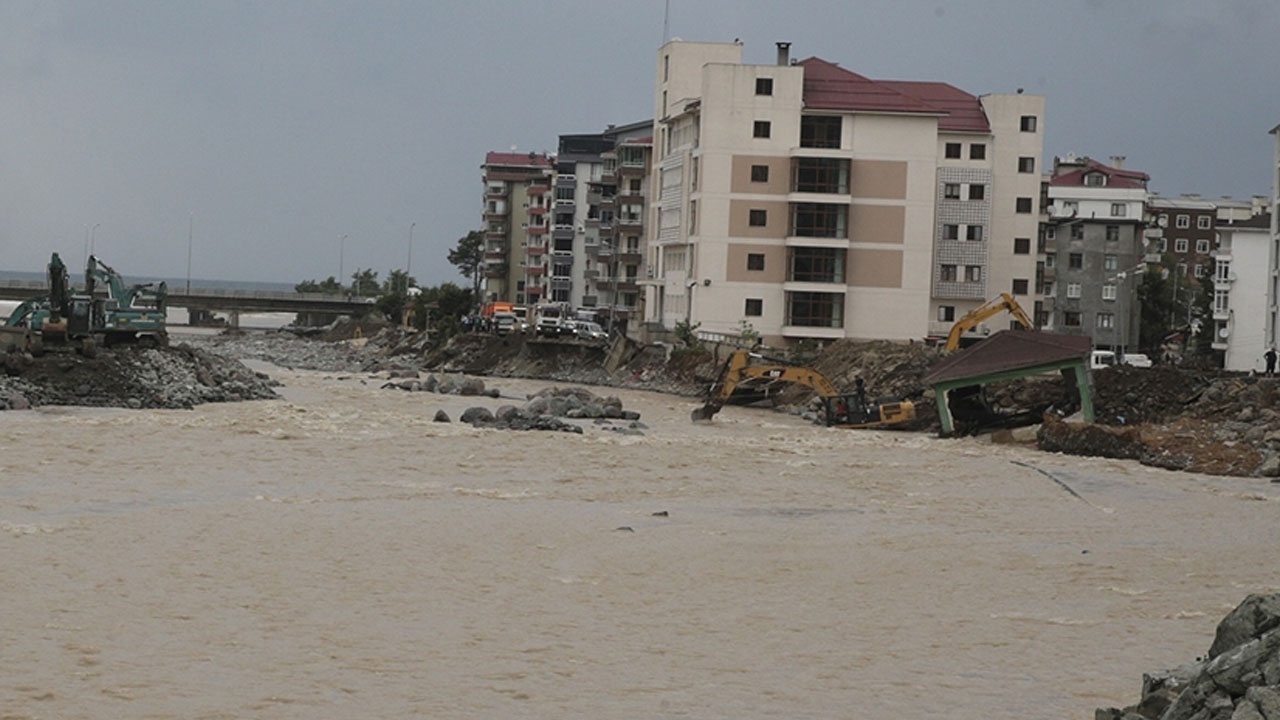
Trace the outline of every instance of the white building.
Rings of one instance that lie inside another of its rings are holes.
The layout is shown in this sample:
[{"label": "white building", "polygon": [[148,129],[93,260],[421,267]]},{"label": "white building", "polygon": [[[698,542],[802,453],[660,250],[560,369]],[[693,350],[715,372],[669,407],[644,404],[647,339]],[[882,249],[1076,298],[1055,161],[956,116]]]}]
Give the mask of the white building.
[{"label": "white building", "polygon": [[1212,349],[1224,352],[1224,369],[1236,371],[1263,371],[1263,355],[1267,348],[1276,343],[1274,297],[1276,258],[1270,214],[1262,214],[1238,221],[1232,219],[1217,226],[1219,245],[1215,258]]}]

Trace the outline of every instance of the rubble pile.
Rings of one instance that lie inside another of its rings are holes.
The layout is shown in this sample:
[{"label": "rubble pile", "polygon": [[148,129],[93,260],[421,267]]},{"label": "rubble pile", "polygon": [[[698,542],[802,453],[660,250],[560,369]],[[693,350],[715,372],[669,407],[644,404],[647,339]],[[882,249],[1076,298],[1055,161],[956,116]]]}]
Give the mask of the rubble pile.
[{"label": "rubble pile", "polygon": [[1226,720],[1280,718],[1280,594],[1255,595],[1249,596],[1218,624],[1214,640],[1206,655],[1173,669],[1148,672],[1143,675],[1141,699],[1127,708],[1100,708],[1095,713],[1096,720]]},{"label": "rubble pile", "polygon": [[94,358],[86,358],[71,352],[48,353],[38,358],[28,354],[12,353],[5,357],[5,376],[0,378],[0,409],[20,409],[49,405],[70,405],[143,409],[187,409],[204,403],[276,398],[276,383],[267,376],[254,372],[236,360],[186,345],[148,349],[124,348],[100,351]]}]

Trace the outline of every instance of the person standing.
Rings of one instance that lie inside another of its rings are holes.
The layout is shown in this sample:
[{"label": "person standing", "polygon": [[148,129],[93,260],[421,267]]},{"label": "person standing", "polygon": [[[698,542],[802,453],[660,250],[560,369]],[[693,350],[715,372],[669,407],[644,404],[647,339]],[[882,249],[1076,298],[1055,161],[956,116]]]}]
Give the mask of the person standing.
[{"label": "person standing", "polygon": [[1276,349],[1273,345],[1264,353],[1265,371],[1265,376],[1273,376],[1274,374],[1277,360],[1277,353]]}]

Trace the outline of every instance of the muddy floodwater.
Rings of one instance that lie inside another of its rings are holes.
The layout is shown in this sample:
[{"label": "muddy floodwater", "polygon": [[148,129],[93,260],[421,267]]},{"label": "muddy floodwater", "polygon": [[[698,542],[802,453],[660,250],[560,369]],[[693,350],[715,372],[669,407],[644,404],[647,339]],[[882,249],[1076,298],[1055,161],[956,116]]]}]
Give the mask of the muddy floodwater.
[{"label": "muddy floodwater", "polygon": [[[0,456],[0,716],[7,718],[291,719],[340,718],[1092,718],[1095,707],[1136,703],[1143,672],[1188,662],[1208,650],[1216,623],[1248,594],[1280,589],[1280,487],[1261,480],[1172,473],[1124,461],[1072,458],[1017,447],[902,433],[824,429],[770,411],[726,406],[710,425],[689,423],[693,400],[638,392],[617,392],[648,427],[641,436],[585,421],[583,434],[496,431],[431,421],[440,408],[456,419],[468,405],[509,403],[379,389],[377,378],[274,370],[286,399],[153,412],[67,408],[0,413],[5,450]],[[545,386],[531,381],[489,380],[511,398]]]}]

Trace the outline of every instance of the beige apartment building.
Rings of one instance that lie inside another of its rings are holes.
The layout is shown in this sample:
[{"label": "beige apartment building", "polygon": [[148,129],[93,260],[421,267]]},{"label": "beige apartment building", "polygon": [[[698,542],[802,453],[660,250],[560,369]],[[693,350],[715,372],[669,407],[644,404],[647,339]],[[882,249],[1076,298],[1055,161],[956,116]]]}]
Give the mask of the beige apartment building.
[{"label": "beige apartment building", "polygon": [[778,43],[775,65],[743,65],[741,44],[673,41],[660,48],[656,70],[654,139],[647,243],[646,322],[670,329],[685,322],[705,333],[733,335],[750,328],[771,344],[844,338],[912,340],[945,335],[956,318],[1000,292],[1012,292],[1030,307],[1034,290],[1044,98],[1021,94],[975,96],[943,83],[872,80],[815,57],[793,63],[787,43]]}]

